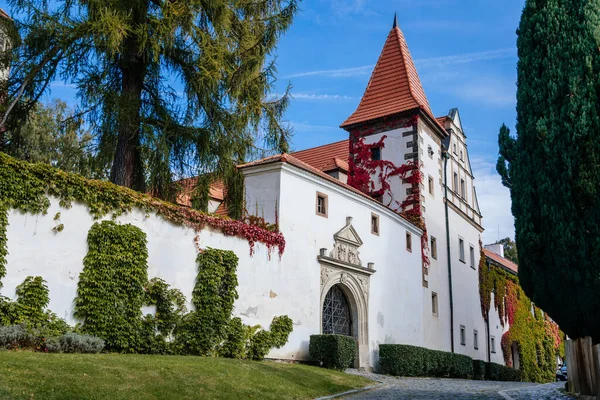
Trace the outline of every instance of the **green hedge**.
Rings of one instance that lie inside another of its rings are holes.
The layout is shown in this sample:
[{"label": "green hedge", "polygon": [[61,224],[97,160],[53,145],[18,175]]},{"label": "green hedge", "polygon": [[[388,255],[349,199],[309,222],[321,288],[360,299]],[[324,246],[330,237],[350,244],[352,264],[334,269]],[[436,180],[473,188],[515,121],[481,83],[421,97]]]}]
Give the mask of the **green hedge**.
[{"label": "green hedge", "polygon": [[381,367],[383,373],[398,376],[422,376],[437,377],[470,378],[473,376],[473,366],[472,359],[467,356],[413,346],[407,345],[383,344],[379,346],[379,360]]},{"label": "green hedge", "polygon": [[486,376],[486,364],[488,363],[482,360],[473,360],[473,379],[478,380],[485,380]]},{"label": "green hedge", "polygon": [[337,369],[342,370],[352,366],[356,353],[356,342],[353,337],[338,335],[310,335],[309,351],[310,356],[322,366],[326,368]]},{"label": "green hedge", "polygon": [[521,375],[520,370],[494,363],[486,363],[486,367],[485,376],[486,380],[499,381],[521,381]]}]

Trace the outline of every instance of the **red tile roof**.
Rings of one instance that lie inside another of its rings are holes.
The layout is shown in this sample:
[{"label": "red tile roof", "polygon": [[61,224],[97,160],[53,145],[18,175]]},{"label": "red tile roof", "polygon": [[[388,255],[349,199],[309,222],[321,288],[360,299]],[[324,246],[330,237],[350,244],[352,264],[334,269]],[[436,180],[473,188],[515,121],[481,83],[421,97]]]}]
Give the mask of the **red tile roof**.
[{"label": "red tile roof", "polygon": [[381,54],[372,74],[368,85],[356,111],[340,126],[343,127],[415,109],[421,108],[435,121],[428,101],[420,81],[418,74],[402,31],[398,27],[394,27],[390,32],[385,43]]},{"label": "red tile roof", "polygon": [[510,271],[516,274],[518,273],[518,265],[511,261],[489,250],[484,248],[484,252],[485,256],[489,258],[495,262],[499,264]]},{"label": "red tile roof", "polygon": [[[191,178],[183,179],[177,182],[181,185],[182,189],[177,199],[177,204],[186,206],[191,207],[191,201],[192,195],[195,189],[195,185],[197,181],[197,177],[193,177]],[[209,197],[212,199],[223,202],[224,198],[224,192],[225,188],[223,182],[219,180],[220,181],[213,182],[209,190]]]},{"label": "red tile roof", "polygon": [[349,140],[345,140],[333,143],[297,152],[291,153],[292,156],[301,161],[321,171],[325,172],[337,169],[340,169],[346,172],[348,171],[349,149]]}]

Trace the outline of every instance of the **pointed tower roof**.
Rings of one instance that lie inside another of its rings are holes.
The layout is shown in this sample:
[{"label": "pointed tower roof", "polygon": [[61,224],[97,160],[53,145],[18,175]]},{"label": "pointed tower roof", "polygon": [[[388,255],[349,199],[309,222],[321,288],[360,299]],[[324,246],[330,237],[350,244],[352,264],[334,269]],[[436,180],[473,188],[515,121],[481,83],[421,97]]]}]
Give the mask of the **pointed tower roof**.
[{"label": "pointed tower roof", "polygon": [[396,16],[394,16],[394,22],[372,74],[369,83],[357,108],[354,112],[340,127],[344,127],[414,109],[421,108],[435,120],[428,101],[420,81],[414,62],[403,34],[397,24]]}]

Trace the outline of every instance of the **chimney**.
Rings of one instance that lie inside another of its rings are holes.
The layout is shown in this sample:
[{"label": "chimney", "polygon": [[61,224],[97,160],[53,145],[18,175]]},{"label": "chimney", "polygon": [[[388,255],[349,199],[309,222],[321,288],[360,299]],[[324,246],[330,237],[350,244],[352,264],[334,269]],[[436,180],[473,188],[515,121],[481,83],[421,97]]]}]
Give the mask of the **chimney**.
[{"label": "chimney", "polygon": [[492,251],[494,253],[499,255],[504,258],[504,247],[502,243],[495,243],[497,244],[484,245],[485,249]]}]

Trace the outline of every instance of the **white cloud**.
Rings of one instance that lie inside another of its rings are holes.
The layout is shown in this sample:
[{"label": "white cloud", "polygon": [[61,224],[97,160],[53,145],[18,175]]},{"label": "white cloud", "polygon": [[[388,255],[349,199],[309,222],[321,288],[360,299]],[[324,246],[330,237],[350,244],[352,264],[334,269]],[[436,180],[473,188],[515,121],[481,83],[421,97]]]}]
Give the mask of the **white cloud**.
[{"label": "white cloud", "polygon": [[[512,48],[494,50],[438,57],[416,59],[415,64],[420,68],[442,67],[446,66],[509,58],[516,57],[516,50]],[[372,71],[375,65],[366,65],[357,67],[300,72],[289,75],[283,78],[293,78],[314,76],[318,76],[342,78],[369,75]]]},{"label": "white cloud", "polygon": [[483,218],[483,225],[485,229],[483,236],[484,244],[489,244],[506,237],[510,237],[514,239],[514,219],[511,212],[511,202],[510,193],[508,189],[502,185],[501,179],[495,169],[495,163],[490,162],[482,158],[472,158],[471,164],[475,178],[475,183],[478,200]]},{"label": "white cloud", "polygon": [[297,94],[291,93],[292,98],[300,100],[353,100],[358,99],[355,97],[343,95],[331,94],[317,94],[295,93]]},{"label": "white cloud", "polygon": [[74,89],[78,87],[76,85],[72,83],[68,83],[61,81],[52,81],[50,84],[50,88],[63,88]]},{"label": "white cloud", "polygon": [[509,58],[516,58],[516,48],[505,48],[495,50],[479,52],[467,53],[456,55],[418,59],[414,61],[417,67],[423,68],[436,67],[485,61]]},{"label": "white cloud", "polygon": [[284,77],[284,79],[289,78],[315,76],[338,77],[350,77],[364,75],[369,75],[374,67],[374,65],[366,65],[366,66],[347,68],[337,69],[323,70],[309,71],[292,74]]}]

